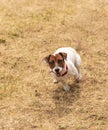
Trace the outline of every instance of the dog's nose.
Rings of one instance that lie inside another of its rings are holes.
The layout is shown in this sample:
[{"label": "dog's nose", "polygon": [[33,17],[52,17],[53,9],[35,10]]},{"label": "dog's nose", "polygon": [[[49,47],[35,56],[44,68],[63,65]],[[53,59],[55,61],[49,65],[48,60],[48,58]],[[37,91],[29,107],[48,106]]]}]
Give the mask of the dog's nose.
[{"label": "dog's nose", "polygon": [[55,72],[58,73],[59,71],[58,67],[57,69],[56,67]]}]

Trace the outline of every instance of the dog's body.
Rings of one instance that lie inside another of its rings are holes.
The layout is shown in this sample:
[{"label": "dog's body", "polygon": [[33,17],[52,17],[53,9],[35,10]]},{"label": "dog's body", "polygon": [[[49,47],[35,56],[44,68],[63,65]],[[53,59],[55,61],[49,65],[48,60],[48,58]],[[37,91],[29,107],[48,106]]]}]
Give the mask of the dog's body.
[{"label": "dog's body", "polygon": [[51,71],[54,77],[54,82],[59,82],[59,81],[63,83],[64,90],[69,91],[70,89],[70,88],[66,82],[66,79],[72,76],[74,76],[75,77],[77,81],[81,80],[82,76],[80,71],[81,59],[79,55],[73,48],[69,47],[65,47],[57,49],[55,53],[52,55],[48,55],[50,56],[45,57],[45,61],[49,64],[50,68],[50,73]]}]

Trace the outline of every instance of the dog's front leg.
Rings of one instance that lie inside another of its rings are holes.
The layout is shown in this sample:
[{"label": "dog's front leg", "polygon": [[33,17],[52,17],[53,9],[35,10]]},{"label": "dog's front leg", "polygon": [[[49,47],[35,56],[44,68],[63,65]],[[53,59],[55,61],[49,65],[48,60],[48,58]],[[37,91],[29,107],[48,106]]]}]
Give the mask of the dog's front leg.
[{"label": "dog's front leg", "polygon": [[53,80],[53,84],[54,82],[55,84],[58,83],[58,80],[54,73],[52,73]]},{"label": "dog's front leg", "polygon": [[67,92],[71,91],[70,90],[70,86],[64,81],[62,81],[63,87],[63,89]]}]

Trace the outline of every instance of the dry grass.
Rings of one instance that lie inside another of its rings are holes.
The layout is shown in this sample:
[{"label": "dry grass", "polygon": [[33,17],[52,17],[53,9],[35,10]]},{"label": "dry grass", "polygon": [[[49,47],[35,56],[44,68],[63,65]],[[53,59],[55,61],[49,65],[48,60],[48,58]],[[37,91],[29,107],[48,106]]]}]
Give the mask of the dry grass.
[{"label": "dry grass", "polygon": [[[70,130],[108,130],[108,4],[107,0],[102,1],[100,0],[52,0],[21,0],[23,1],[15,0],[2,0],[0,3],[0,130]],[[77,49],[81,56],[83,62],[82,66],[83,80],[80,84],[75,84],[74,81],[70,82],[71,86],[71,90],[68,94],[62,90],[61,84],[55,85],[53,84],[47,68],[41,61],[43,57],[50,53],[54,52],[57,48],[63,46],[71,46]]]}]

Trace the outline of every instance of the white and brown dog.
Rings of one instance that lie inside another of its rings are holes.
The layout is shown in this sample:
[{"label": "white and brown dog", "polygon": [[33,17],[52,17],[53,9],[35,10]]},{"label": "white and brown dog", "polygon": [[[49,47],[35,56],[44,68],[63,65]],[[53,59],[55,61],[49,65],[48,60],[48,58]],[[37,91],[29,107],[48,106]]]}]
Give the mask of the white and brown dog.
[{"label": "white and brown dog", "polygon": [[69,47],[65,47],[57,49],[55,53],[53,55],[49,55],[44,58],[44,59],[46,62],[47,64],[48,62],[50,69],[50,73],[51,71],[54,77],[54,83],[59,82],[59,81],[63,83],[63,87],[65,91],[69,91],[70,89],[70,88],[66,82],[66,79],[72,76],[74,76],[78,82],[79,81],[80,81],[82,77],[80,70],[81,60],[80,56],[79,55],[73,48]]}]

